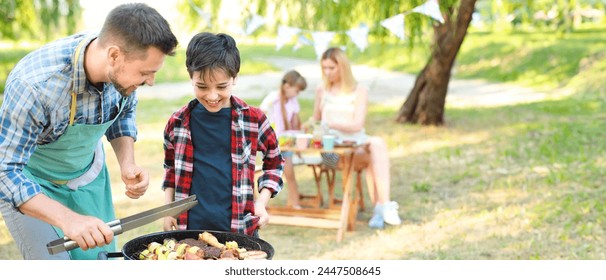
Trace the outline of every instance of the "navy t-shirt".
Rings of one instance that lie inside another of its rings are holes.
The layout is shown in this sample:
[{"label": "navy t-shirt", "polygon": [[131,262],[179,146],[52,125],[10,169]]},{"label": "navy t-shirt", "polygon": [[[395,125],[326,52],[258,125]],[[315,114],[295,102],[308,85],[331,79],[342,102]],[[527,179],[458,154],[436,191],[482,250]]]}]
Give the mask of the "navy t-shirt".
[{"label": "navy t-shirt", "polygon": [[192,140],[194,148],[194,156],[193,177],[191,189],[191,193],[196,195],[199,203],[190,210],[188,217],[188,229],[197,230],[207,230],[230,231],[231,227],[232,202],[231,151],[231,108],[223,108],[217,113],[210,112],[199,103],[192,111],[190,123]]}]

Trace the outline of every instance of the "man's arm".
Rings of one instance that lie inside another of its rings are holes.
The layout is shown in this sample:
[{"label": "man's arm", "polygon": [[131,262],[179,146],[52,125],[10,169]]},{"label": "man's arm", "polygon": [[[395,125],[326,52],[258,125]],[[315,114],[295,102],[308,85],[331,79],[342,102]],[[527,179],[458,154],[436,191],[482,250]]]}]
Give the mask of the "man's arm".
[{"label": "man's arm", "polygon": [[125,185],[126,190],[125,194],[132,199],[136,199],[145,194],[149,184],[149,176],[147,171],[136,165],[134,153],[134,138],[127,136],[122,136],[114,139],[110,141],[121,169],[121,177]]}]

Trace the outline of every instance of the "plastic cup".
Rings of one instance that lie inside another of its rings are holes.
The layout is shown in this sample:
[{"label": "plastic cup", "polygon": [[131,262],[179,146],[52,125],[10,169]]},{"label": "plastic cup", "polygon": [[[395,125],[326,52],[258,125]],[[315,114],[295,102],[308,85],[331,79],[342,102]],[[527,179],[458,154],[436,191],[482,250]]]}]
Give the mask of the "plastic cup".
[{"label": "plastic cup", "polygon": [[314,137],[311,141],[311,145],[313,148],[320,149],[322,148],[322,141],[321,137],[319,138]]},{"label": "plastic cup", "polygon": [[324,150],[330,151],[334,149],[335,136],[333,135],[324,135],[322,138],[322,146]]},{"label": "plastic cup", "polygon": [[312,137],[312,135],[310,134],[298,134],[296,137],[296,148],[299,149],[306,149],[309,147],[309,143]]}]

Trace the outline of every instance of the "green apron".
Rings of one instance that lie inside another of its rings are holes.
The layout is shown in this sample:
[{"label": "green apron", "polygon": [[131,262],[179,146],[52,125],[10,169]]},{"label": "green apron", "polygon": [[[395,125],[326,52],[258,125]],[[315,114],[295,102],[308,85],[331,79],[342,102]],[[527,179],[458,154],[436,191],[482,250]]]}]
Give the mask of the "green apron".
[{"label": "green apron", "polygon": [[[57,201],[79,214],[96,217],[106,222],[116,219],[112,199],[110,180],[109,174],[105,163],[105,157],[101,138],[110,125],[119,117],[127,98],[123,98],[120,107],[120,111],[114,119],[106,123],[93,125],[83,124],[74,124],[76,108],[76,93],[72,91],[72,97],[70,115],[70,124],[64,133],[55,142],[38,146],[24,169],[24,175],[41,185],[44,194]],[[97,259],[98,252],[105,251],[116,251],[116,237],[111,244],[86,250],[86,251],[79,248],[69,251],[71,259]],[[77,47],[73,64],[75,76],[77,62],[84,41]],[[63,232],[59,228],[53,227],[59,236],[64,236]],[[74,89],[77,88],[75,84],[76,77],[74,77]]]}]

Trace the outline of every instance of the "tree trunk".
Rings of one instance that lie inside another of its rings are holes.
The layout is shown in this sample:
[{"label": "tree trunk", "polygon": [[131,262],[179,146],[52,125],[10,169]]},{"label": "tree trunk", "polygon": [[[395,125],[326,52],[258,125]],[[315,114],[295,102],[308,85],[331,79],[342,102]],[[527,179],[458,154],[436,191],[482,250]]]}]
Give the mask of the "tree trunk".
[{"label": "tree trunk", "polygon": [[[471,20],[476,0],[461,0],[458,10],[457,18],[455,23],[450,17],[444,17],[444,24],[440,24],[434,25],[434,41],[432,47],[432,53],[429,61],[417,77],[414,85],[408,97],[400,109],[396,121],[400,123],[412,123],[426,125],[442,125],[444,122],[444,115],[445,101],[452,68],[457,54],[466,35],[467,29]],[[453,14],[451,10],[448,14]]]}]

